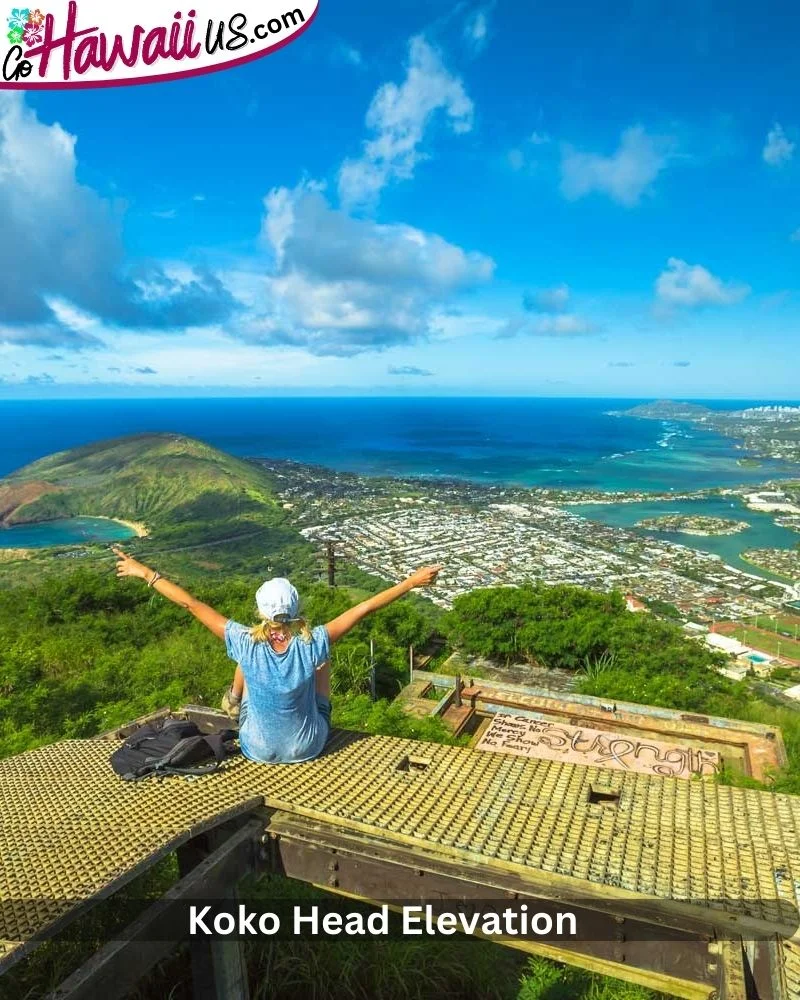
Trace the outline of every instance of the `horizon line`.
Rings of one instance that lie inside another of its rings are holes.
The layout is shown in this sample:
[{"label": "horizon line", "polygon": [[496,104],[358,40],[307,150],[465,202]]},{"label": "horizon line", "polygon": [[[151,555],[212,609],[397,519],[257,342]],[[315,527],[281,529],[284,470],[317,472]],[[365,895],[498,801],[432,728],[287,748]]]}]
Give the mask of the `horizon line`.
[{"label": "horizon line", "polygon": [[0,393],[0,404],[8,402],[44,403],[71,402],[116,402],[129,401],[246,400],[302,399],[319,400],[325,399],[370,400],[396,399],[419,400],[466,399],[520,399],[637,401],[673,402],[754,402],[775,405],[800,405],[800,397],[721,395],[677,395],[639,394],[635,395],[479,393],[459,392],[440,394],[383,393],[377,394],[348,392],[334,393],[324,392],[310,392],[258,394],[213,392],[196,394],[162,394],[156,393],[121,395],[56,395],[40,396],[24,395],[6,396]]}]

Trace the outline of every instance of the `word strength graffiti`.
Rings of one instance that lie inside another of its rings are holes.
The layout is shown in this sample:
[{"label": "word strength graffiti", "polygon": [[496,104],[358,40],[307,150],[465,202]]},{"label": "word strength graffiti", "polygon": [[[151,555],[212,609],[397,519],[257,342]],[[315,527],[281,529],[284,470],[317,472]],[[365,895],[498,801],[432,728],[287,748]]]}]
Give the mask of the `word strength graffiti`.
[{"label": "word strength graffiti", "polygon": [[716,751],[679,746],[659,741],[641,740],[634,737],[517,716],[497,714],[478,743],[479,749],[537,758],[604,767],[667,777],[688,778],[715,774],[719,769],[721,761]]},{"label": "word strength graffiti", "polygon": [[297,37],[312,22],[319,0],[304,0],[298,5],[279,0],[214,0],[211,17],[194,8],[185,11],[170,9],[167,16],[161,0],[141,0],[136,4],[107,4],[102,0],[48,1],[47,10],[13,7],[7,19],[7,33],[0,35],[0,89],[43,89],[109,86],[163,81],[225,69],[265,55]]}]

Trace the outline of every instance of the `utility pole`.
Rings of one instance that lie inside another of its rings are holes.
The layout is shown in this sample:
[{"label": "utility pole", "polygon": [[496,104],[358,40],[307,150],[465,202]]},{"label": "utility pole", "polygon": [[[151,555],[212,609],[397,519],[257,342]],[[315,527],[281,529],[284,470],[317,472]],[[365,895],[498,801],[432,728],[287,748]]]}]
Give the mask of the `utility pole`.
[{"label": "utility pole", "polygon": [[409,645],[409,666],[410,676],[409,683],[413,683],[414,675],[414,649],[413,645]]},{"label": "utility pole", "polygon": [[374,703],[376,699],[376,679],[374,655],[374,640],[370,638],[370,685],[371,699]]},{"label": "utility pole", "polygon": [[335,588],[335,555],[334,542],[330,540],[326,542],[326,546],[328,584],[330,588]]}]

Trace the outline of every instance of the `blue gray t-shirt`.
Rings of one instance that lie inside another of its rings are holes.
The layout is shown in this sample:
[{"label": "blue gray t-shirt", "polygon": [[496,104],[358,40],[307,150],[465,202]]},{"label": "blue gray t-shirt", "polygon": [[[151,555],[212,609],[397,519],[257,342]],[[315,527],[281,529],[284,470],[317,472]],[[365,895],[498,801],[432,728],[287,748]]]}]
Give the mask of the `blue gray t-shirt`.
[{"label": "blue gray t-shirt", "polygon": [[315,672],[330,656],[330,644],[326,626],[313,628],[311,642],[305,641],[302,636],[294,636],[284,654],[275,652],[268,642],[255,642],[245,626],[230,620],[225,625],[225,643],[228,656],[240,665],[245,678],[246,690],[241,709],[239,739],[243,754],[251,760],[270,763],[289,763],[312,759],[322,751],[329,733],[329,722],[320,711],[315,690]]}]

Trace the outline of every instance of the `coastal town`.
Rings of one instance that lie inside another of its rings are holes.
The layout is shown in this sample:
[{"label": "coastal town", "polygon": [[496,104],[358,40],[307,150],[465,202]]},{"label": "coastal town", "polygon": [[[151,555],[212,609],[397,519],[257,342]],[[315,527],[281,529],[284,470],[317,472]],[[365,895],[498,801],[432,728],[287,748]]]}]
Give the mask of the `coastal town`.
[{"label": "coastal town", "polygon": [[793,588],[725,566],[711,554],[594,522],[552,505],[488,504],[484,510],[458,509],[434,499],[400,498],[396,510],[357,515],[329,524],[312,525],[302,530],[307,539],[336,542],[343,556],[370,574],[400,580],[422,562],[439,562],[446,566],[439,586],[430,594],[433,600],[448,607],[457,596],[475,588],[539,581],[548,584],[566,583],[597,590],[622,590],[641,599],[671,603],[692,620],[709,621],[716,617],[734,618],[765,613],[785,601]]},{"label": "coastal town", "polygon": [[714,409],[694,403],[662,400],[637,406],[625,411],[616,411],[614,415],[647,419],[685,422],[738,440],[736,446],[748,456],[742,459],[742,464],[757,465],[759,457],[786,462],[800,462],[800,405],[766,405],[750,407],[740,410]]},{"label": "coastal town", "polygon": [[762,576],[726,565],[711,553],[633,530],[605,525],[576,514],[548,497],[547,491],[439,481],[374,479],[288,462],[264,462],[277,481],[282,500],[305,537],[318,543],[333,542],[342,556],[365,571],[387,579],[400,579],[422,561],[444,563],[447,568],[431,598],[445,607],[471,588],[535,582],[573,584],[599,590],[615,589],[634,594],[640,600],[672,604],[688,620],[703,622],[765,613],[795,598],[796,583]]},{"label": "coastal town", "polygon": [[[608,494],[584,492],[581,515],[556,491],[439,480],[370,478],[292,462],[264,461],[276,482],[283,505],[305,537],[324,551],[330,544],[337,557],[371,575],[391,582],[402,579],[421,563],[442,563],[445,568],[429,598],[445,609],[458,597],[476,588],[519,585],[525,583],[570,584],[599,591],[617,591],[625,595],[630,611],[662,614],[682,623],[687,632],[730,654],[733,676],[755,673],[767,677],[775,666],[800,667],[800,643],[790,637],[776,647],[746,623],[773,623],[781,613],[800,623],[800,576],[797,549],[752,552],[753,572],[728,564],[717,555],[694,546],[691,535],[726,534],[731,528],[715,519],[689,518],[680,523],[689,530],[684,544],[664,536],[664,526],[622,528],[594,521],[584,513],[588,503],[608,503]],[[797,531],[800,518],[797,484],[770,483],[759,490],[749,487],[692,493],[680,499],[701,500],[721,495],[745,509],[769,513]],[[626,494],[624,501],[653,500],[653,495]],[[796,679],[791,672],[782,687],[791,690]]]}]

